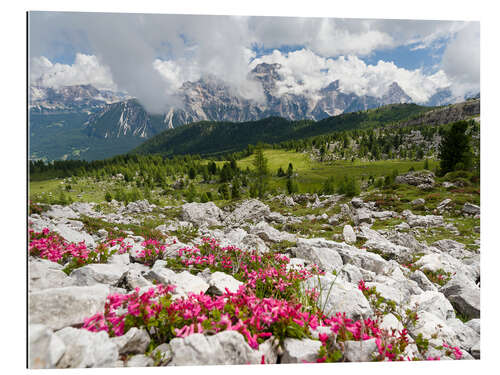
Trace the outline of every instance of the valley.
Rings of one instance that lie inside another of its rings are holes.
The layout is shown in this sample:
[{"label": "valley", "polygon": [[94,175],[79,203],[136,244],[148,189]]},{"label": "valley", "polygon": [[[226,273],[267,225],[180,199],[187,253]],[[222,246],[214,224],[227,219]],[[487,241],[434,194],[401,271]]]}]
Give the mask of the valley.
[{"label": "valley", "polygon": [[[160,153],[131,153],[97,161],[32,162],[30,166],[29,241],[29,292],[30,324],[36,335],[59,345],[30,346],[46,367],[132,367],[204,364],[339,362],[403,360],[480,359],[480,229],[479,120],[470,119],[451,124],[398,126],[397,122],[375,126],[354,126],[343,120],[344,130],[316,133],[314,121],[302,123],[304,138],[289,138],[278,143],[241,146],[229,153],[215,149],[216,158],[190,153],[190,143],[178,143],[179,154],[166,157]],[[451,136],[466,140],[466,147],[456,152],[452,170],[445,171],[446,145]],[[205,137],[191,139],[210,154]],[[227,347],[238,348],[235,356],[227,357]],[[366,113],[354,118],[374,121]],[[60,305],[67,295],[78,296]],[[213,353],[204,349],[208,344],[214,346]]]}]

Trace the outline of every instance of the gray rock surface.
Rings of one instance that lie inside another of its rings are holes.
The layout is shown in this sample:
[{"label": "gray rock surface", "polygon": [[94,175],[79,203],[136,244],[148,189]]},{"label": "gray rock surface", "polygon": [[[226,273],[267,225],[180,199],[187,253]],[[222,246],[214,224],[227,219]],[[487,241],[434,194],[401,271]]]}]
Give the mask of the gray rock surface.
[{"label": "gray rock surface", "polygon": [[466,202],[468,203],[465,203],[462,209],[463,212],[471,215],[475,215],[480,214],[480,208],[479,206]]},{"label": "gray rock surface", "polygon": [[104,305],[110,290],[108,286],[99,284],[91,286],[75,286],[47,289],[30,293],[28,297],[29,303],[29,322],[44,324],[52,329],[56,330],[73,325],[83,324],[84,319],[104,310]]},{"label": "gray rock surface", "polygon": [[221,295],[225,292],[226,288],[233,293],[237,292],[240,287],[243,283],[237,280],[232,276],[222,272],[217,271],[209,275],[208,280],[207,280],[210,287],[208,292],[212,291],[215,295]]},{"label": "gray rock surface", "polygon": [[374,355],[378,354],[378,348],[375,342],[375,338],[363,341],[344,341],[345,348],[344,355],[345,359],[349,362],[366,362],[371,361]]},{"label": "gray rock surface", "polygon": [[164,267],[156,266],[160,263],[157,261],[152,269],[143,276],[148,280],[166,285],[176,285],[175,293],[181,295],[187,295],[189,293],[195,293],[206,292],[210,286],[200,277],[193,275],[187,271],[184,271],[180,273],[176,273],[173,271]]},{"label": "gray rock surface", "polygon": [[70,278],[74,280],[74,284],[80,286],[89,286],[99,284],[115,285],[129,269],[128,265],[122,264],[88,264],[88,265],[78,268],[71,272]]},{"label": "gray rock surface", "polygon": [[221,220],[224,216],[223,212],[212,202],[202,203],[196,203],[187,203],[182,206],[181,218],[184,220],[189,221],[199,226],[205,225],[209,226],[214,225],[221,225]]},{"label": "gray rock surface", "polygon": [[345,225],[343,229],[343,236],[346,243],[351,244],[355,243],[356,241],[356,235],[351,225]]},{"label": "gray rock surface", "polygon": [[235,210],[224,219],[224,225],[233,225],[242,224],[248,221],[255,223],[260,221],[266,218],[271,212],[268,206],[263,203],[257,199],[251,199],[245,201],[238,206]]},{"label": "gray rock surface", "polygon": [[314,246],[314,243],[309,242],[301,239],[297,243],[297,247],[293,250],[296,256],[300,258],[305,259],[310,262],[318,265],[326,271],[340,270],[343,264],[342,259],[338,252],[331,248]]},{"label": "gray rock surface", "polygon": [[133,355],[125,364],[125,367],[150,367],[154,366],[154,360],[150,357],[143,354]]},{"label": "gray rock surface", "polygon": [[120,355],[127,354],[141,354],[145,352],[151,340],[148,333],[143,329],[139,329],[135,327],[131,327],[125,334],[121,336],[112,337],[111,340],[117,347]]},{"label": "gray rock surface", "polygon": [[28,361],[30,369],[49,369],[54,368],[65,352],[66,350],[66,346],[60,338],[54,334],[52,330],[44,325],[40,324],[30,324],[28,328],[29,338],[29,344]]},{"label": "gray rock surface", "polygon": [[283,354],[281,357],[281,363],[294,363],[315,362],[318,356],[318,353],[321,346],[321,342],[317,340],[305,339],[300,340],[291,338],[285,338],[283,346]]},{"label": "gray rock surface", "polygon": [[62,271],[63,267],[57,263],[47,260],[30,257],[28,261],[28,278],[29,282],[28,289],[29,292],[34,291],[52,288],[70,286],[74,284],[74,280],[70,278]]},{"label": "gray rock surface", "polygon": [[170,345],[173,355],[172,359],[168,366],[191,365],[204,365],[247,364],[251,363],[258,364],[262,360],[259,356],[259,352],[252,349],[247,343],[242,335],[235,331],[224,331],[211,336],[207,336],[202,334],[193,334],[183,338],[175,338],[171,340]]},{"label": "gray rock surface", "polygon": [[326,314],[330,316],[338,312],[345,312],[347,317],[355,319],[366,318],[373,315],[372,309],[368,301],[356,285],[349,283],[342,279],[326,275],[309,279],[304,282],[306,287],[311,288],[315,288],[319,293],[318,303]]},{"label": "gray rock surface", "polygon": [[66,351],[56,366],[59,368],[76,368],[99,367],[112,367],[118,359],[118,351],[117,347],[111,340],[106,332],[102,331],[97,333],[88,331],[83,329],[79,329],[67,327],[56,332],[55,335],[63,341],[66,346]]}]

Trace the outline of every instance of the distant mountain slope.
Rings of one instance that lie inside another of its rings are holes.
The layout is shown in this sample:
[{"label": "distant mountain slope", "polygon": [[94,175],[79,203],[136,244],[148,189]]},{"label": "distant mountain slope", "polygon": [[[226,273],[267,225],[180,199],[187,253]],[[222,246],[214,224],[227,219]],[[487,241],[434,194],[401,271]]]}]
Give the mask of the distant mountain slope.
[{"label": "distant mountain slope", "polygon": [[65,86],[58,88],[54,88],[32,85],[29,89],[29,108],[34,113],[42,113],[81,112],[90,113],[103,109],[106,105],[124,100],[130,97],[125,94],[115,92],[108,90],[100,90],[90,85],[83,85]]},{"label": "distant mountain slope", "polygon": [[[318,120],[348,112],[352,112],[374,108],[388,104],[413,102],[396,81],[392,83],[382,97],[377,97],[366,95],[360,96],[342,91],[338,79],[316,92],[306,92],[298,94],[280,92],[279,85],[284,80],[280,73],[280,65],[263,63],[256,66],[249,74],[249,78],[261,84],[264,96],[264,101],[257,101],[243,98],[237,94],[224,82],[213,76],[204,77],[194,82],[187,81],[179,88],[179,94],[183,104],[183,108],[172,108],[164,114],[163,122],[157,121],[158,125],[170,129],[185,124],[202,121],[220,121],[239,122],[252,121],[270,117],[280,117],[292,120],[298,120],[307,119]],[[110,121],[103,115],[98,114],[89,118],[88,128],[106,128],[108,137],[119,137],[122,133],[117,130],[110,130],[114,127],[121,128],[122,126],[116,119],[123,117],[132,118],[129,122],[132,130],[142,134],[140,129],[148,128],[146,116],[135,117],[136,121],[126,113],[116,115]],[[114,112],[120,109],[124,111],[127,107],[115,104],[109,105],[102,109],[101,113]],[[94,134],[100,134],[98,129]],[[108,120],[108,124],[103,123]]]},{"label": "distant mountain slope", "polygon": [[146,139],[156,134],[165,129],[162,116],[158,115],[154,116],[147,113],[140,103],[134,98],[129,100],[120,102],[109,105],[102,111],[92,114],[85,123],[88,136],[108,139],[128,136]]},{"label": "distant mountain slope", "polygon": [[413,104],[396,104],[366,111],[360,111],[327,118],[320,121],[308,120],[291,121],[280,117],[271,117],[257,121],[237,123],[229,122],[197,122],[166,131],[148,140],[132,151],[132,153],[147,154],[157,153],[169,156],[171,155],[192,153],[196,154],[209,155],[239,151],[251,144],[255,144],[259,142],[274,143],[292,139],[298,139],[318,135],[326,134],[330,132],[388,124],[411,118],[431,109]]},{"label": "distant mountain slope", "polygon": [[480,115],[480,99],[471,99],[464,102],[443,107],[439,107],[418,116],[402,123],[398,126],[411,126],[424,124],[433,125],[450,123],[462,120],[468,117],[472,117]]}]

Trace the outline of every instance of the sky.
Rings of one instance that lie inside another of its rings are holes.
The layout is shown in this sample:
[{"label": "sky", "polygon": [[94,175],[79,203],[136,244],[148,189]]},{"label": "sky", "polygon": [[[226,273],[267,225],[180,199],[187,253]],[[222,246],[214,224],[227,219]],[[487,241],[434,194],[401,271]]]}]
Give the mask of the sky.
[{"label": "sky", "polygon": [[179,87],[186,81],[195,81],[207,75],[213,75],[226,82],[237,95],[257,101],[264,100],[262,88],[247,75],[259,63],[279,63],[282,80],[277,84],[276,95],[292,93],[314,96],[322,88],[338,79],[342,92],[381,97],[392,82],[397,82],[415,102],[423,103],[438,91],[448,88],[457,99],[479,92],[480,75],[479,70],[479,22],[446,21],[276,17],[214,16],[188,15],[48,12],[30,12],[29,17],[29,68],[31,84],[55,87],[78,84],[91,84],[98,88],[123,91],[137,98],[151,113],[162,113],[172,106],[180,106]]}]

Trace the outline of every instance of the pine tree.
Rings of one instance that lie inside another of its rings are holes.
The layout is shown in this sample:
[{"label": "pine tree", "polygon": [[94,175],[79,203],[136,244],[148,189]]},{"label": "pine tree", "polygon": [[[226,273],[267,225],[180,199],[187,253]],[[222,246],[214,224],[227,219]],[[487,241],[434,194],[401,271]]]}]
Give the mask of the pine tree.
[{"label": "pine tree", "polygon": [[239,179],[235,178],[233,181],[231,191],[231,195],[232,199],[236,199],[240,198],[241,195],[240,190],[240,184]]},{"label": "pine tree", "polygon": [[470,149],[470,136],[466,134],[468,123],[465,121],[460,121],[453,124],[449,130],[445,132],[443,137],[439,146],[440,172],[443,175],[451,171],[459,169],[469,169],[471,165],[472,157]]},{"label": "pine tree", "polygon": [[263,197],[268,188],[269,173],[267,164],[267,160],[264,155],[263,151],[262,146],[258,146],[255,151],[255,156],[253,160],[253,166],[254,164],[256,178],[255,185],[257,192],[257,196],[261,198]]}]

